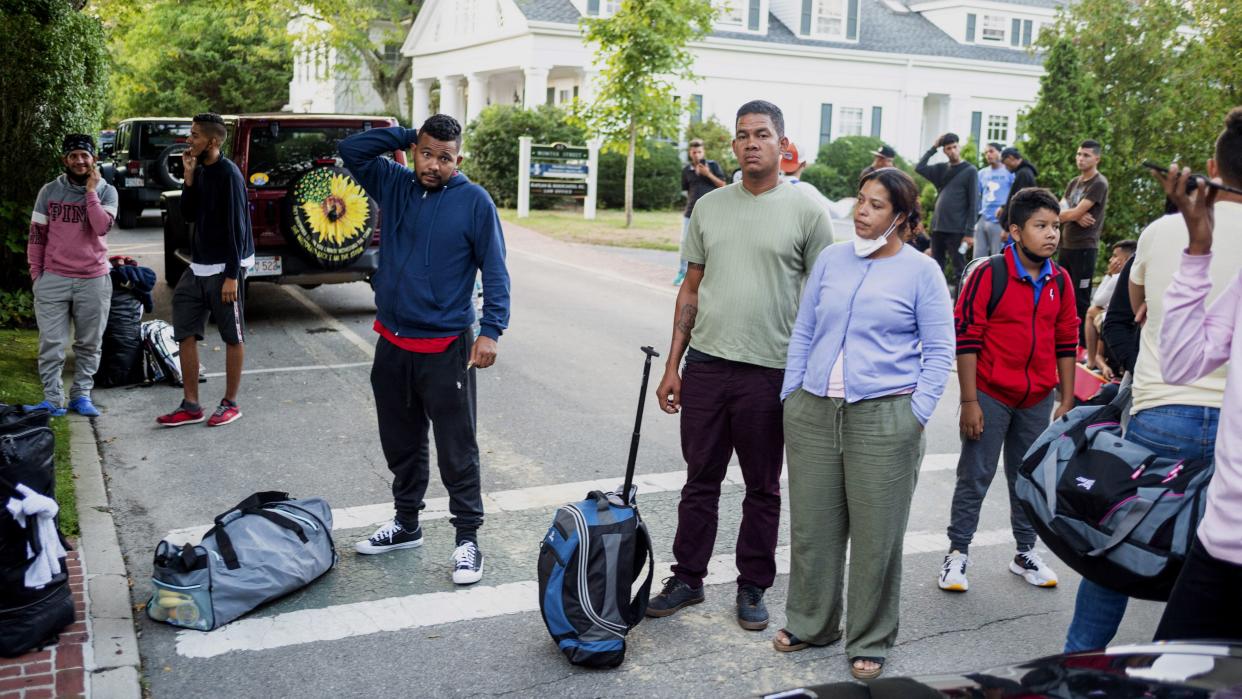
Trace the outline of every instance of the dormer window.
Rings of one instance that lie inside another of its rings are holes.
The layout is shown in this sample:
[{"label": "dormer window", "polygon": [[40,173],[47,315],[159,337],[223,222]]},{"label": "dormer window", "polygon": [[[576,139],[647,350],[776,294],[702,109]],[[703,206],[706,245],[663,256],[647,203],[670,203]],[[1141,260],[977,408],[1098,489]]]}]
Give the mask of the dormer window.
[{"label": "dormer window", "polygon": [[980,38],[983,42],[996,43],[1005,43],[1006,35],[1008,21],[1006,17],[997,15],[982,15]]},{"label": "dormer window", "polygon": [[619,11],[622,1],[620,0],[587,0],[586,5],[586,15],[596,17],[608,17],[614,15]]},{"label": "dormer window", "polygon": [[858,14],[858,0],[802,0],[801,34],[810,38],[834,40],[846,39],[851,41],[857,39]]},{"label": "dormer window", "polygon": [[726,31],[751,32],[757,32],[761,30],[760,22],[762,13],[761,0],[714,0],[713,4],[718,12],[715,24],[720,29]]}]

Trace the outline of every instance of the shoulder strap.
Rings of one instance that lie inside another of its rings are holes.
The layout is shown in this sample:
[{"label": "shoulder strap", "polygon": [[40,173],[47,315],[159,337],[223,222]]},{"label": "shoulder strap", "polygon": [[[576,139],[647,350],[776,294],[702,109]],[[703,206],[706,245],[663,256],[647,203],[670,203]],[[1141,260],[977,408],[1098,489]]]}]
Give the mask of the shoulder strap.
[{"label": "shoulder strap", "polygon": [[[640,518],[637,523],[636,532],[639,540],[635,546],[635,557],[632,570],[636,571],[641,569],[645,562],[647,569],[647,574],[644,581],[637,590],[628,608],[626,622],[631,627],[635,626],[644,618],[649,599],[649,595],[654,573],[654,554],[649,532]],[[639,516],[635,510],[635,517]]]},{"label": "shoulder strap", "polygon": [[1004,294],[1008,280],[1008,270],[1003,252],[988,258],[992,273],[991,284],[991,292],[986,311],[986,317],[990,319]]}]

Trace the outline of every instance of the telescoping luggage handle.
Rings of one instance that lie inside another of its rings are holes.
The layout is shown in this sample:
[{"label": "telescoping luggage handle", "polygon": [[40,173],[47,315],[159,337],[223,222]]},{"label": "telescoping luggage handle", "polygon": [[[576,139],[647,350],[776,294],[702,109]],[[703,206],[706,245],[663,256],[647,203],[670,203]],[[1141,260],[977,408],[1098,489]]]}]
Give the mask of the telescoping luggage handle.
[{"label": "telescoping luggage handle", "polygon": [[644,346],[640,349],[645,353],[645,357],[642,381],[640,389],[636,418],[630,448],[624,485],[620,496],[628,503],[634,474],[641,430],[641,425],[643,414],[652,358],[661,355],[650,346]]}]

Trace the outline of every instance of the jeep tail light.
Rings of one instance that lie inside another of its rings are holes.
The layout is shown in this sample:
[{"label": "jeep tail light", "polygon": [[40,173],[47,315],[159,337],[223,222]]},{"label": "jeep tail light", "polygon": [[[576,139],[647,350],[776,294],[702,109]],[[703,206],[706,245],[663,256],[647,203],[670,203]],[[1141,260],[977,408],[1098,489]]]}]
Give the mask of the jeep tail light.
[{"label": "jeep tail light", "polygon": [[314,159],[314,164],[317,166],[334,166],[336,163],[336,158],[332,157],[322,157]]},{"label": "jeep tail light", "polygon": [[132,176],[137,176],[141,175],[141,161],[137,160],[128,161],[127,166],[128,173]]}]

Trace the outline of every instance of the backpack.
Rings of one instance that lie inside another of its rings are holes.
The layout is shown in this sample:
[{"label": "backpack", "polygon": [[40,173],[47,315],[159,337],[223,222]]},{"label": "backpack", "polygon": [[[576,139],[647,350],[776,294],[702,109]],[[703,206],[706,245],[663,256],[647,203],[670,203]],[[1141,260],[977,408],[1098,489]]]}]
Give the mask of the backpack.
[{"label": "backpack", "polygon": [[[645,615],[654,569],[654,557],[649,534],[634,504],[635,488],[631,488],[629,504],[624,504],[617,493],[590,492],[584,500],[559,507],[541,545],[538,563],[540,609],[549,633],[571,663],[591,667],[616,667],[625,660],[625,636]],[[631,599],[631,590],[645,562],[648,576]]]},{"label": "backpack", "polygon": [[1212,460],[1185,461],[1158,457],[1146,448],[1122,438],[1121,418],[1130,401],[1130,386],[1122,386],[1114,400],[1105,406],[1079,406],[1052,424],[1029,448],[1015,478],[1015,494],[1040,537],[1060,559],[1089,580],[1132,597],[1151,600],[1166,600],[1191,547],[1206,505],[1207,487],[1213,472]]},{"label": "backpack", "polygon": [[[642,347],[646,357],[624,484],[615,492],[591,491],[584,500],[559,507],[541,544],[538,560],[539,601],[541,613],[552,639],[572,664],[593,667],[616,667],[624,661],[627,635],[645,616],[654,570],[654,558],[650,535],[637,510],[633,480],[651,361],[660,354],[650,347]],[[631,599],[631,592],[645,563],[647,576]]]},{"label": "backpack", "polygon": [[[141,334],[144,351],[143,369],[144,373],[144,384],[149,385],[165,381],[176,387],[184,386],[179,358],[180,348],[174,337],[174,328],[168,323],[161,320],[150,320],[141,323]],[[199,383],[205,383],[205,367],[199,362]]]},{"label": "backpack", "polygon": [[[981,257],[975,258],[966,264],[958,283],[954,299],[960,298],[961,293],[968,283],[971,275],[975,270],[987,264],[992,269],[990,294],[986,310],[986,317],[990,319],[1004,294],[1009,278],[1006,261],[1004,257],[1007,253],[1003,252],[985,258]],[[1054,265],[1053,270],[1053,277],[1057,283],[1058,291],[1063,297],[1065,290],[1066,276],[1065,272]]]},{"label": "backpack", "polygon": [[150,618],[179,627],[208,631],[228,623],[264,603],[304,587],[331,569],[338,560],[331,535],[332,517],[328,503],[321,498],[292,499],[284,492],[257,492],[215,518],[215,524],[196,547],[188,543],[179,548],[165,540],[157,544],[153,565],[153,593],[145,608]]}]

